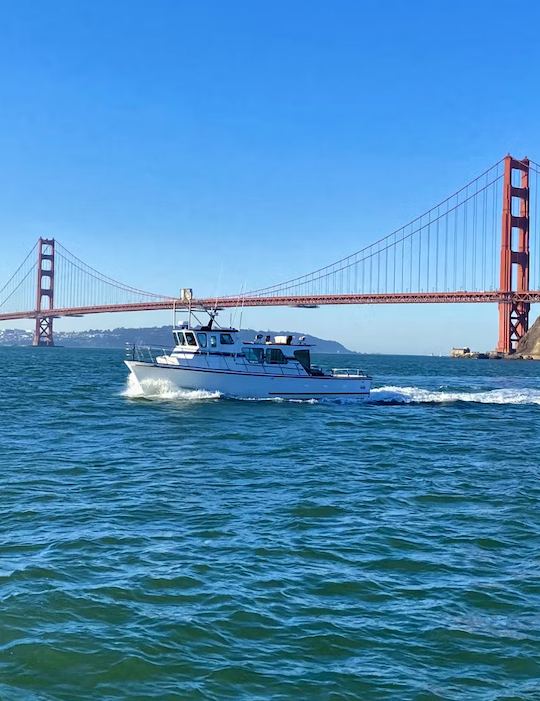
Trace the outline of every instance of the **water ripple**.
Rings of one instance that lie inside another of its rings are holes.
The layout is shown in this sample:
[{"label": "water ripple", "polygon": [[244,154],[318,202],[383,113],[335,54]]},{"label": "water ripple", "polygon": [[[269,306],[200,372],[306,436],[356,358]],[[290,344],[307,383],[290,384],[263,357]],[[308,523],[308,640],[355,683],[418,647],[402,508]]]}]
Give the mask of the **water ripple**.
[{"label": "water ripple", "polygon": [[378,382],[371,402],[236,401],[198,394],[174,393],[161,386],[143,398],[128,385],[120,351],[73,351],[58,348],[47,351],[3,348],[0,530],[0,698],[4,701],[69,701],[133,699],[277,700],[292,699],[491,700],[540,698],[540,507],[540,380],[536,363],[465,363],[435,358],[363,357],[362,363]]}]

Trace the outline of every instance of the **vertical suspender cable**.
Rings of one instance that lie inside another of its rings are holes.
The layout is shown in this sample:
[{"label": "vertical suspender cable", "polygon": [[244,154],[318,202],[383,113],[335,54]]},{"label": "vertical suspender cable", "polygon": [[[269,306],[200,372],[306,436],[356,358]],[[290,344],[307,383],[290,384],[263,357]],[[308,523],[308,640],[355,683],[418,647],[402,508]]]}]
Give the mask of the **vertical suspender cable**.
[{"label": "vertical suspender cable", "polygon": [[477,205],[478,181],[476,181],[475,186],[475,194],[473,202],[473,215],[472,236],[473,240],[472,259],[472,270],[471,289],[476,291],[476,284],[477,274],[476,265],[477,225],[476,227],[477,219]]},{"label": "vertical suspender cable", "polygon": [[469,206],[468,197],[469,188],[467,187],[465,194],[465,202],[463,208],[463,234],[462,238],[463,258],[463,276],[462,289],[467,290],[467,274],[468,252],[468,204]]},{"label": "vertical suspender cable", "polygon": [[435,265],[435,290],[438,291],[438,284],[439,262],[439,242],[440,216],[439,207],[437,207],[437,211],[436,234],[436,242]]}]

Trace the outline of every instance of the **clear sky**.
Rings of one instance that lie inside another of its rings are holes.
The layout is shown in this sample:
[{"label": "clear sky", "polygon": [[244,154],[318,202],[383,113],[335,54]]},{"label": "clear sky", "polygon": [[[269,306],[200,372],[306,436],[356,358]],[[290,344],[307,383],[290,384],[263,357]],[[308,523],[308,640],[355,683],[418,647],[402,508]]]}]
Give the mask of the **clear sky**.
[{"label": "clear sky", "polygon": [[[540,159],[540,96],[538,91],[540,4],[485,1],[380,2],[296,0],[264,2],[228,1],[33,2],[0,0],[0,282],[7,279],[40,235],[53,236],[95,268],[133,285],[168,295],[187,285],[200,294],[229,293],[270,284],[311,270],[358,249],[419,214],[509,152]],[[337,339],[360,351],[446,352],[451,345],[469,344],[482,350],[496,343],[496,307],[486,306],[448,307],[411,307],[244,310],[244,326],[298,329]],[[60,321],[62,329],[169,323],[169,313],[147,313]]]}]

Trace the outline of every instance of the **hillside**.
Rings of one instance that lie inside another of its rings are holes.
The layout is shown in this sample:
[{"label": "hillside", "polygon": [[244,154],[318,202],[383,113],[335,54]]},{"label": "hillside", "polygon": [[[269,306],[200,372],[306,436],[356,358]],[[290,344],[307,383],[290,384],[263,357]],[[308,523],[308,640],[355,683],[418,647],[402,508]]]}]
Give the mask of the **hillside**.
[{"label": "hillside", "polygon": [[[118,328],[111,330],[94,330],[67,332],[55,331],[55,342],[57,346],[88,348],[122,348],[127,344],[136,344],[168,348],[172,346],[171,325],[161,327],[131,328]],[[274,335],[284,335],[291,334],[295,336],[305,335],[307,343],[314,344],[313,352],[328,353],[354,353],[336,341],[321,338],[300,332],[263,330],[258,332],[251,329],[242,330],[243,337],[247,340],[253,339],[257,332]],[[27,346],[32,344],[32,332],[15,329],[0,329],[0,346]]]},{"label": "hillside", "polygon": [[527,333],[519,343],[517,347],[517,352],[519,355],[532,357],[536,359],[540,359],[540,317],[538,317]]}]

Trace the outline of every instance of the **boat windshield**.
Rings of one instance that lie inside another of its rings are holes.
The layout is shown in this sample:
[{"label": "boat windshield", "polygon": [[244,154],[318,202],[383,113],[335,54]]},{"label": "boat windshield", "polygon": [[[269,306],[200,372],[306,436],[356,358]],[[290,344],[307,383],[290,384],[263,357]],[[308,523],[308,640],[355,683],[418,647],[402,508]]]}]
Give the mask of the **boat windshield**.
[{"label": "boat windshield", "polygon": [[294,350],[294,356],[301,364],[307,372],[310,372],[310,351],[306,349],[306,350]]},{"label": "boat windshield", "polygon": [[248,362],[253,363],[262,363],[264,359],[264,349],[260,348],[254,348],[244,347],[243,350],[244,355],[248,361]]},{"label": "boat windshield", "polygon": [[287,364],[287,359],[284,355],[281,349],[271,348],[267,348],[265,351],[265,359],[267,363],[276,364]]},{"label": "boat windshield", "polygon": [[198,332],[200,333],[197,333],[197,337],[199,344],[200,348],[206,348],[207,346],[207,334],[202,332]]}]

